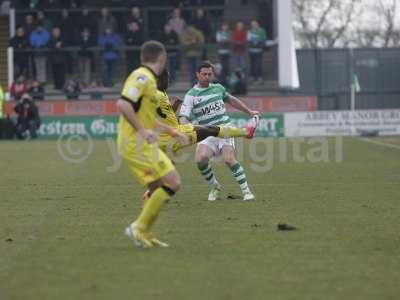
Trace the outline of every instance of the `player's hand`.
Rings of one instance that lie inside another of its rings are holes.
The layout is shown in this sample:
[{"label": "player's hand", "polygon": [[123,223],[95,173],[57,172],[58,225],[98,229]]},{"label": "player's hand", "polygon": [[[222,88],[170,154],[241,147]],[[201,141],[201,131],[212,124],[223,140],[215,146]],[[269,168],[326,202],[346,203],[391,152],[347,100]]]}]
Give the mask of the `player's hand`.
[{"label": "player's hand", "polygon": [[176,132],[173,136],[173,137],[180,145],[185,146],[183,145],[188,145],[190,144],[190,140],[189,137],[184,134],[180,133],[181,132]]},{"label": "player's hand", "polygon": [[254,120],[257,125],[259,124],[260,116],[260,112],[255,110],[251,110],[250,113],[254,119]]},{"label": "player's hand", "polygon": [[260,112],[256,110],[250,110],[250,114],[253,116],[259,116],[260,114]]},{"label": "player's hand", "polygon": [[156,142],[158,137],[156,133],[154,131],[147,129],[143,129],[138,133],[148,142],[146,143],[152,144]]}]

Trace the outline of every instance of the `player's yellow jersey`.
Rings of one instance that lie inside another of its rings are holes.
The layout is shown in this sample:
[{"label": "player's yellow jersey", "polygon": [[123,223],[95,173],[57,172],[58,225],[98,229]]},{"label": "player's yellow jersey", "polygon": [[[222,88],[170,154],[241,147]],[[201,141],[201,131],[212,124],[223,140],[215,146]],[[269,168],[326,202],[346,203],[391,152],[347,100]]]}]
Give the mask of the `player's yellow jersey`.
[{"label": "player's yellow jersey", "polygon": [[[131,73],[125,82],[123,88],[121,98],[131,103],[137,115],[140,122],[145,129],[150,129],[155,127],[156,111],[159,106],[158,98],[156,97],[157,89],[157,78],[155,73],[149,68],[145,66],[142,66]],[[119,132],[118,137],[120,143],[122,138],[124,139],[128,138],[131,139],[136,137],[136,131],[123,115],[121,115],[119,121]]]},{"label": "player's yellow jersey", "polygon": [[166,125],[176,128],[180,127],[179,126],[179,123],[176,115],[173,109],[168,96],[166,93],[158,90],[156,95],[159,103],[159,108],[157,109],[158,117],[159,120]]}]

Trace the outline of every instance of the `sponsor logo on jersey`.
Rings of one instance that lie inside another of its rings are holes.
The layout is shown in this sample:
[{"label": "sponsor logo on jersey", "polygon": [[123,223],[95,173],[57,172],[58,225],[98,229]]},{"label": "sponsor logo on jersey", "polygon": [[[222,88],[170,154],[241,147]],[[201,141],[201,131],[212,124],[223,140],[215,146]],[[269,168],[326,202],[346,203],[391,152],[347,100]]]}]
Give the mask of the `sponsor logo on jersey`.
[{"label": "sponsor logo on jersey", "polygon": [[208,115],[208,114],[217,112],[223,109],[223,105],[219,102],[214,102],[216,103],[211,103],[211,104],[202,108],[201,111],[203,115]]}]

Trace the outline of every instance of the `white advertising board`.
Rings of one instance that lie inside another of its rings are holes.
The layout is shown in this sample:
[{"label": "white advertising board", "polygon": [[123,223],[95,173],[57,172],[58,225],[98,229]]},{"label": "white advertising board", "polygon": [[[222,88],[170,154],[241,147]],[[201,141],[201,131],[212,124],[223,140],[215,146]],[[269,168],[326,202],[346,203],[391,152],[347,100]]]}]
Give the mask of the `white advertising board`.
[{"label": "white advertising board", "polygon": [[388,135],[400,135],[400,110],[360,110],[356,111],[323,111],[295,113],[284,113],[285,137],[291,137],[328,136],[345,136],[369,134]]}]

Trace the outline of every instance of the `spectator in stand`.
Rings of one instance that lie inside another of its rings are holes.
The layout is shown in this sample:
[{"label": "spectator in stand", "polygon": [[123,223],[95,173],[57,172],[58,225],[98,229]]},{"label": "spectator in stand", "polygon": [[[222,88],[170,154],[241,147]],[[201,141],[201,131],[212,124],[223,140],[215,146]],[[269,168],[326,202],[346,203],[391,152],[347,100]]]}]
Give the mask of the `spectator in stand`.
[{"label": "spectator in stand", "polygon": [[39,129],[41,121],[40,120],[39,112],[38,108],[32,100],[28,94],[23,94],[21,98],[16,105],[14,109],[18,117],[17,118],[16,134],[18,139],[23,139],[27,138],[26,132],[29,131],[31,139],[37,138],[37,130]]},{"label": "spectator in stand", "polygon": [[94,36],[97,36],[98,33],[97,30],[98,29],[95,23],[95,22],[92,21],[94,17],[92,15],[88,9],[86,8],[84,8],[81,12],[81,13],[77,18],[77,24],[79,32],[80,33],[86,28],[88,29],[90,33]]},{"label": "spectator in stand", "polygon": [[101,34],[98,39],[98,44],[102,49],[102,75],[103,85],[106,87],[113,87],[112,78],[113,72],[115,68],[118,58],[118,48],[122,43],[121,39],[118,34],[113,32],[112,28],[107,28],[104,34]]},{"label": "spectator in stand", "polygon": [[176,32],[178,35],[179,36],[184,31],[185,27],[185,22],[183,18],[181,16],[181,11],[179,8],[175,8],[172,13],[172,16],[168,23],[172,28],[172,30]]},{"label": "spectator in stand", "polygon": [[236,68],[245,69],[246,61],[245,57],[246,53],[246,51],[247,33],[243,22],[240,21],[236,23],[235,29],[232,36],[233,48],[234,61],[235,65]]},{"label": "spectator in stand", "polygon": [[217,31],[216,36],[216,40],[218,48],[217,49],[218,56],[222,66],[222,73],[223,75],[221,79],[224,82],[226,82],[226,76],[229,76],[230,72],[230,62],[232,42],[232,38],[228,23],[222,23],[220,30]]},{"label": "spectator in stand", "polygon": [[28,92],[29,87],[27,82],[23,74],[20,74],[12,84],[10,87],[9,91],[11,96],[14,100],[20,100],[22,95]]},{"label": "spectator in stand", "polygon": [[[75,45],[76,36],[75,33],[76,28],[75,24],[76,20],[73,19],[70,15],[68,10],[64,8],[61,12],[61,17],[58,19],[60,19],[57,23],[57,27],[59,27],[62,33],[62,37],[63,41],[66,45],[71,46]],[[73,71],[74,62],[72,52],[66,51],[64,52],[66,63],[66,70],[70,75]]]},{"label": "spectator in stand", "polygon": [[33,15],[29,14],[25,16],[25,21],[23,25],[24,30],[27,36],[30,36],[31,33],[34,29],[35,28],[34,19]]},{"label": "spectator in stand", "polygon": [[227,83],[228,89],[231,94],[240,95],[246,95],[247,93],[247,84],[245,72],[241,69],[236,69],[227,79]]},{"label": "spectator in stand", "polygon": [[264,29],[260,27],[258,20],[252,20],[251,24],[251,28],[247,34],[248,48],[250,60],[250,76],[252,77],[251,81],[255,80],[256,83],[262,83],[262,68],[263,60],[262,60],[265,42],[266,40],[266,33]]},{"label": "spectator in stand", "polygon": [[90,84],[91,80],[91,72],[92,74],[91,68],[93,60],[93,53],[90,48],[95,46],[95,41],[94,37],[88,28],[84,28],[81,33],[78,41],[78,45],[80,45],[80,49],[78,53],[78,65],[82,80],[82,84],[84,88]]},{"label": "spectator in stand", "polygon": [[144,23],[143,22],[143,17],[142,19],[140,8],[137,6],[133,6],[130,12],[130,13],[126,19],[126,24],[130,24],[134,22],[138,23],[138,25],[142,28]]},{"label": "spectator in stand", "polygon": [[39,81],[35,80],[34,80],[31,85],[31,86],[28,91],[28,93],[32,99],[36,101],[40,100],[44,100],[44,89],[43,85],[41,85]]},{"label": "spectator in stand", "polygon": [[109,12],[108,8],[104,7],[101,9],[100,16],[100,17],[98,21],[98,31],[97,29],[98,34],[103,35],[107,29],[111,28],[112,32],[116,32],[117,30],[117,22],[115,18]]},{"label": "spectator in stand", "polygon": [[[127,25],[128,30],[125,36],[125,45],[129,47],[133,47],[135,46],[139,47],[144,43],[143,31],[140,24],[134,21]],[[130,49],[125,52],[127,64],[127,73],[128,75],[135,69],[140,65],[140,49]]]},{"label": "spectator in stand", "polygon": [[47,47],[50,38],[50,34],[43,26],[43,22],[38,22],[36,29],[31,33],[30,38],[30,44],[33,49],[33,57],[36,73],[36,78],[40,83],[45,83],[47,78],[46,73],[47,75],[47,57],[48,53],[42,49]]},{"label": "spectator in stand", "polygon": [[193,26],[189,25],[182,33],[180,37],[181,43],[183,47],[184,56],[185,56],[188,68],[190,75],[191,84],[194,85],[196,81],[196,71],[197,65],[202,55],[202,51],[204,46],[204,37],[201,31],[197,30]]},{"label": "spectator in stand", "polygon": [[14,72],[17,74],[22,74],[26,76],[28,74],[29,54],[28,50],[30,46],[29,45],[28,39],[22,26],[18,26],[15,35],[10,41],[8,46],[13,47],[14,51]]},{"label": "spectator in stand", "polygon": [[67,81],[64,88],[64,92],[68,100],[78,100],[81,92],[81,89],[78,81],[72,79]]},{"label": "spectator in stand", "polygon": [[62,33],[64,42],[68,44],[68,45],[72,45],[73,44],[74,36],[74,30],[75,26],[74,22],[71,18],[67,9],[62,9],[61,13],[61,17],[59,19],[56,23],[57,25],[55,26],[59,27]]},{"label": "spectator in stand", "polygon": [[51,20],[45,16],[44,12],[40,10],[38,10],[36,15],[37,23],[39,23],[41,22],[45,29],[49,32],[50,32],[53,26],[53,24]]},{"label": "spectator in stand", "polygon": [[165,24],[163,33],[160,38],[160,40],[166,47],[168,59],[167,64],[168,62],[168,68],[170,76],[170,82],[174,81],[176,77],[177,65],[178,50],[177,48],[179,45],[179,37],[169,24]]},{"label": "spectator in stand", "polygon": [[[211,29],[209,20],[206,17],[203,8],[197,8],[195,14],[194,18],[192,20],[191,24],[198,30],[202,32],[205,39],[205,43],[209,43],[210,41],[210,37]],[[202,58],[204,60],[208,59],[207,58],[207,47],[204,47]]]},{"label": "spectator in stand", "polygon": [[[31,14],[29,14],[25,16],[25,20],[23,26],[29,44],[29,39],[32,32],[35,28],[35,24],[33,15]],[[29,52],[28,53],[28,66],[27,75],[29,78],[33,78],[36,73],[35,70],[33,56],[31,51]]]},{"label": "spectator in stand", "polygon": [[55,89],[59,90],[63,89],[65,83],[66,63],[66,54],[64,49],[65,45],[64,39],[61,35],[61,31],[59,27],[54,27],[52,31],[52,35],[49,44],[50,54],[50,58],[51,66],[53,74],[54,86]]}]

